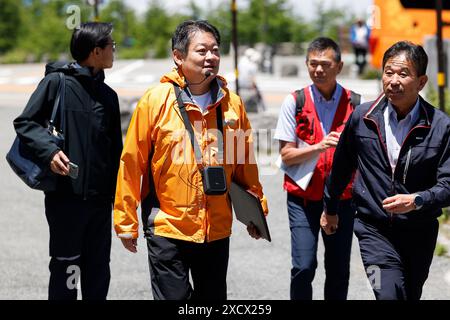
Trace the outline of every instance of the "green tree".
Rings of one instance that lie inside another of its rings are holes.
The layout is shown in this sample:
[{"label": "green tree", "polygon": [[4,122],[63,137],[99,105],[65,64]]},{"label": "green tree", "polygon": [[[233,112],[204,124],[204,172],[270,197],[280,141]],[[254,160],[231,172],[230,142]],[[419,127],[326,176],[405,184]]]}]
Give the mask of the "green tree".
[{"label": "green tree", "polygon": [[145,15],[143,24],[146,32],[142,35],[142,39],[145,44],[145,46],[151,48],[151,56],[153,57],[160,58],[167,57],[170,47],[170,39],[172,32],[172,28],[173,22],[172,17],[168,15],[164,7],[159,0],[152,0],[148,9]]},{"label": "green tree", "polygon": [[292,36],[291,41],[297,43],[303,43],[308,42],[315,38],[318,34],[317,30],[316,30],[312,24],[304,22],[302,18],[298,17],[295,22],[291,25],[291,32]]},{"label": "green tree", "polygon": [[292,13],[292,9],[287,0],[251,0],[247,9],[241,9],[238,16],[239,32],[239,39],[244,43],[252,45],[258,42],[262,42],[271,45],[283,42],[291,41],[293,37],[293,32],[297,18]]},{"label": "green tree", "polygon": [[34,60],[39,60],[44,56],[49,59],[56,59],[59,52],[66,52],[68,47],[68,40],[69,32],[65,26],[65,22],[62,12],[62,1],[53,1],[49,2],[43,1],[30,1],[24,6],[22,14],[24,25],[23,31],[19,47],[34,56]]},{"label": "green tree", "polygon": [[228,53],[230,48],[231,38],[231,15],[230,0],[221,0],[216,6],[216,7],[209,11],[207,16],[207,20],[213,24],[220,31],[221,39],[221,53]]},{"label": "green tree", "polygon": [[68,5],[78,5],[81,10],[81,20],[83,20],[83,16],[87,16],[88,9],[84,1],[80,0],[73,0],[69,3],[66,1],[59,0],[53,1],[36,0],[32,1],[26,1],[22,7],[21,12],[21,28],[19,34],[19,39],[17,49],[25,51],[29,55],[34,55],[34,60],[39,60],[44,57],[51,60],[58,59],[62,53],[68,54],[69,50],[69,44],[72,31],[66,25],[66,20],[69,16],[67,12]]},{"label": "green tree", "polygon": [[[170,41],[173,31],[180,22],[187,19],[207,19],[219,29],[222,41],[221,46],[223,53],[228,53],[231,41],[231,0],[209,0],[205,8],[199,6],[192,0],[188,3],[188,14],[168,13],[165,9],[163,0],[150,0],[150,5],[143,17],[138,17],[133,10],[125,5],[124,0],[108,0],[100,9],[100,20],[114,23],[114,38],[119,45],[117,53],[120,58],[167,57],[170,52]],[[66,27],[67,7],[74,4],[81,8],[81,23],[93,18],[93,8],[87,4],[86,0],[24,0],[20,1],[8,0],[0,0],[0,55],[6,51],[16,53],[25,61],[25,56],[32,54],[38,60],[44,56],[50,59],[57,59],[62,52],[67,53],[70,38],[72,31]],[[339,41],[339,32],[340,28],[349,26],[353,20],[345,10],[334,7],[326,10],[321,0],[317,7],[317,18],[310,23],[305,23],[302,18],[294,15],[292,8],[287,0],[247,0],[246,5],[239,1],[238,14],[238,35],[239,45],[254,45],[261,42],[271,46],[284,42],[305,43],[320,35],[327,36]]]},{"label": "green tree", "polygon": [[190,0],[189,4],[189,8],[191,12],[191,19],[196,20],[201,19],[203,15],[203,13],[202,9],[198,6],[194,0]]},{"label": "green tree", "polygon": [[100,21],[110,22],[113,24],[114,30],[114,37],[115,41],[119,44],[119,49],[122,47],[130,47],[135,45],[135,41],[137,34],[137,29],[139,29],[139,23],[133,10],[126,6],[123,0],[114,0],[109,2],[107,6],[101,11],[100,16]]},{"label": "green tree", "polygon": [[276,0],[276,1],[268,3],[266,9],[264,13],[264,17],[267,22],[267,30],[266,39],[268,44],[276,44],[282,42],[290,42],[293,36],[291,31],[294,24],[295,18],[292,14],[293,10],[286,0]]},{"label": "green tree", "polygon": [[244,10],[242,9],[238,10],[238,38],[241,43],[245,43],[250,45],[254,45],[255,43],[263,41],[263,36],[268,27],[265,20],[263,15],[264,11],[264,7],[266,0],[251,0],[248,9]]},{"label": "green tree", "polygon": [[317,8],[316,14],[317,18],[313,23],[316,27],[317,36],[319,35],[328,37],[338,41],[341,39],[339,34],[341,26],[350,26],[353,20],[353,16],[348,14],[347,10],[334,7],[325,10],[323,1],[319,1]]},{"label": "green tree", "polygon": [[17,39],[19,31],[19,27],[21,23],[20,14],[20,10],[17,1],[13,0],[0,0],[0,54],[5,52],[14,47],[17,43]]}]

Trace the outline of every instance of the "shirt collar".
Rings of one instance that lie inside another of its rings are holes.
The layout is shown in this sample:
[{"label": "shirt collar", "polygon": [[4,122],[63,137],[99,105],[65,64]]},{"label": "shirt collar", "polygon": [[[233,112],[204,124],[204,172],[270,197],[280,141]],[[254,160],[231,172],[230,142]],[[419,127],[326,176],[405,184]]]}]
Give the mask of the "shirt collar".
[{"label": "shirt collar", "polygon": [[314,98],[317,99],[317,102],[322,103],[327,103],[333,102],[333,103],[337,102],[340,97],[342,91],[342,87],[337,83],[336,82],[336,87],[334,92],[330,100],[326,100],[315,85],[313,84],[311,85],[312,89]]},{"label": "shirt collar", "polygon": [[[418,97],[414,106],[411,110],[406,116],[403,120],[407,120],[405,121],[408,122],[412,125],[416,122],[419,117],[419,99]],[[391,103],[392,102],[388,102],[388,107],[387,105],[390,120],[394,120],[396,124],[397,123],[399,122],[397,116],[397,114],[394,108]]]}]

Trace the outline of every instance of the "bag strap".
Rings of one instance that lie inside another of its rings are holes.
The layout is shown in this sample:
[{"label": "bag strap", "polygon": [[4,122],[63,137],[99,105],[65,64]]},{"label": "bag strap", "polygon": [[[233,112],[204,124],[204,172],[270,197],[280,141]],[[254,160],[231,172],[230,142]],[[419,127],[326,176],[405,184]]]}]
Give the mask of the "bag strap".
[{"label": "bag strap", "polygon": [[154,147],[152,144],[152,148],[150,151],[148,161],[148,176],[149,194],[142,200],[141,207],[141,216],[143,224],[143,229],[146,236],[150,236],[152,233],[149,227],[148,223],[148,219],[151,213],[152,208],[160,208],[160,203],[156,191],[154,179],[152,173],[151,166],[152,160],[154,153]]},{"label": "bag strap", "polygon": [[[186,129],[189,133],[192,146],[194,150],[195,156],[198,164],[202,164],[202,155],[191,124],[187,113],[186,108],[181,98],[182,91],[178,85],[174,85],[175,95],[176,93],[176,98],[183,120]],[[217,127],[221,134],[218,137],[218,156],[221,161],[223,154],[223,126],[222,111],[220,103],[216,108]]]},{"label": "bag strap", "polygon": [[295,91],[296,97],[295,101],[296,107],[296,114],[295,112],[296,119],[298,115],[302,113],[302,110],[304,106],[305,102],[305,96],[304,89],[300,89],[302,90],[297,90]]},{"label": "bag strap", "polygon": [[[301,113],[305,103],[305,98],[304,89],[300,89],[302,90],[297,90],[295,91],[296,99],[296,117]],[[353,108],[353,109],[360,104],[361,99],[361,95],[356,93],[352,91],[350,91],[350,103]]]},{"label": "bag strap", "polygon": [[60,72],[58,72],[58,73],[60,80],[56,97],[54,103],[51,118],[49,121],[49,127],[52,131],[55,127],[55,120],[58,109],[59,106],[60,108],[60,131],[63,132],[64,116],[65,94],[65,77],[64,73]]},{"label": "bag strap", "polygon": [[352,91],[350,91],[350,104],[352,105],[353,109],[360,104],[361,100],[361,95],[358,94]]},{"label": "bag strap", "polygon": [[[217,128],[220,133],[217,137],[218,149],[217,157],[220,164],[221,163],[223,162],[224,145],[223,138],[224,131],[223,130],[223,118],[221,104],[219,104],[216,108],[216,114]],[[217,96],[219,91],[219,87],[217,81],[213,81],[211,85],[211,96],[213,102],[217,101]]]}]

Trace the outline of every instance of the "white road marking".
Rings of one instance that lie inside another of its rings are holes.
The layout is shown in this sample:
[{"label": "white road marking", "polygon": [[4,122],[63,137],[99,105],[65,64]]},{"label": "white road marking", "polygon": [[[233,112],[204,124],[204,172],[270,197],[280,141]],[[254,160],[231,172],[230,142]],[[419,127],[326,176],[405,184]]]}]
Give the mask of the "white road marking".
[{"label": "white road marking", "polygon": [[122,68],[118,70],[116,70],[108,74],[107,75],[108,80],[113,83],[117,83],[121,82],[125,78],[128,73],[132,72],[137,69],[141,68],[144,64],[144,60],[142,59],[133,62]]},{"label": "white road marking", "polygon": [[141,75],[136,77],[135,80],[138,83],[145,83],[150,84],[156,81],[157,79],[154,75],[150,74],[145,74],[147,75]]},{"label": "white road marking", "polygon": [[12,81],[13,83],[21,85],[37,84],[42,78],[43,77],[20,77],[22,78],[12,79]]}]

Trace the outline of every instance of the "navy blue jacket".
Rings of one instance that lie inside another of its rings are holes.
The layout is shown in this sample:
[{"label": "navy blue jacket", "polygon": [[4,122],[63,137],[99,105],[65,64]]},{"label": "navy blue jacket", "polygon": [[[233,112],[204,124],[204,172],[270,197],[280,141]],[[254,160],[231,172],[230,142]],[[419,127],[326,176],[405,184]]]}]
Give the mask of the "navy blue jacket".
[{"label": "navy blue jacket", "polygon": [[[397,164],[393,173],[390,165],[387,152],[383,112],[387,106],[388,100],[383,95],[375,101],[365,103],[357,107],[349,119],[341,136],[334,157],[332,170],[326,184],[324,199],[328,214],[335,214],[338,203],[338,198],[351,178],[353,171],[357,169],[353,190],[353,198],[359,218],[382,223],[391,223],[414,224],[428,221],[437,217],[442,213],[442,208],[450,205],[450,119],[448,115],[436,109],[420,97],[420,115],[418,120],[408,133],[401,148]],[[389,214],[382,208],[382,202],[385,198],[399,194],[411,194],[418,193],[424,198],[424,204],[421,209],[402,214]]]}]

